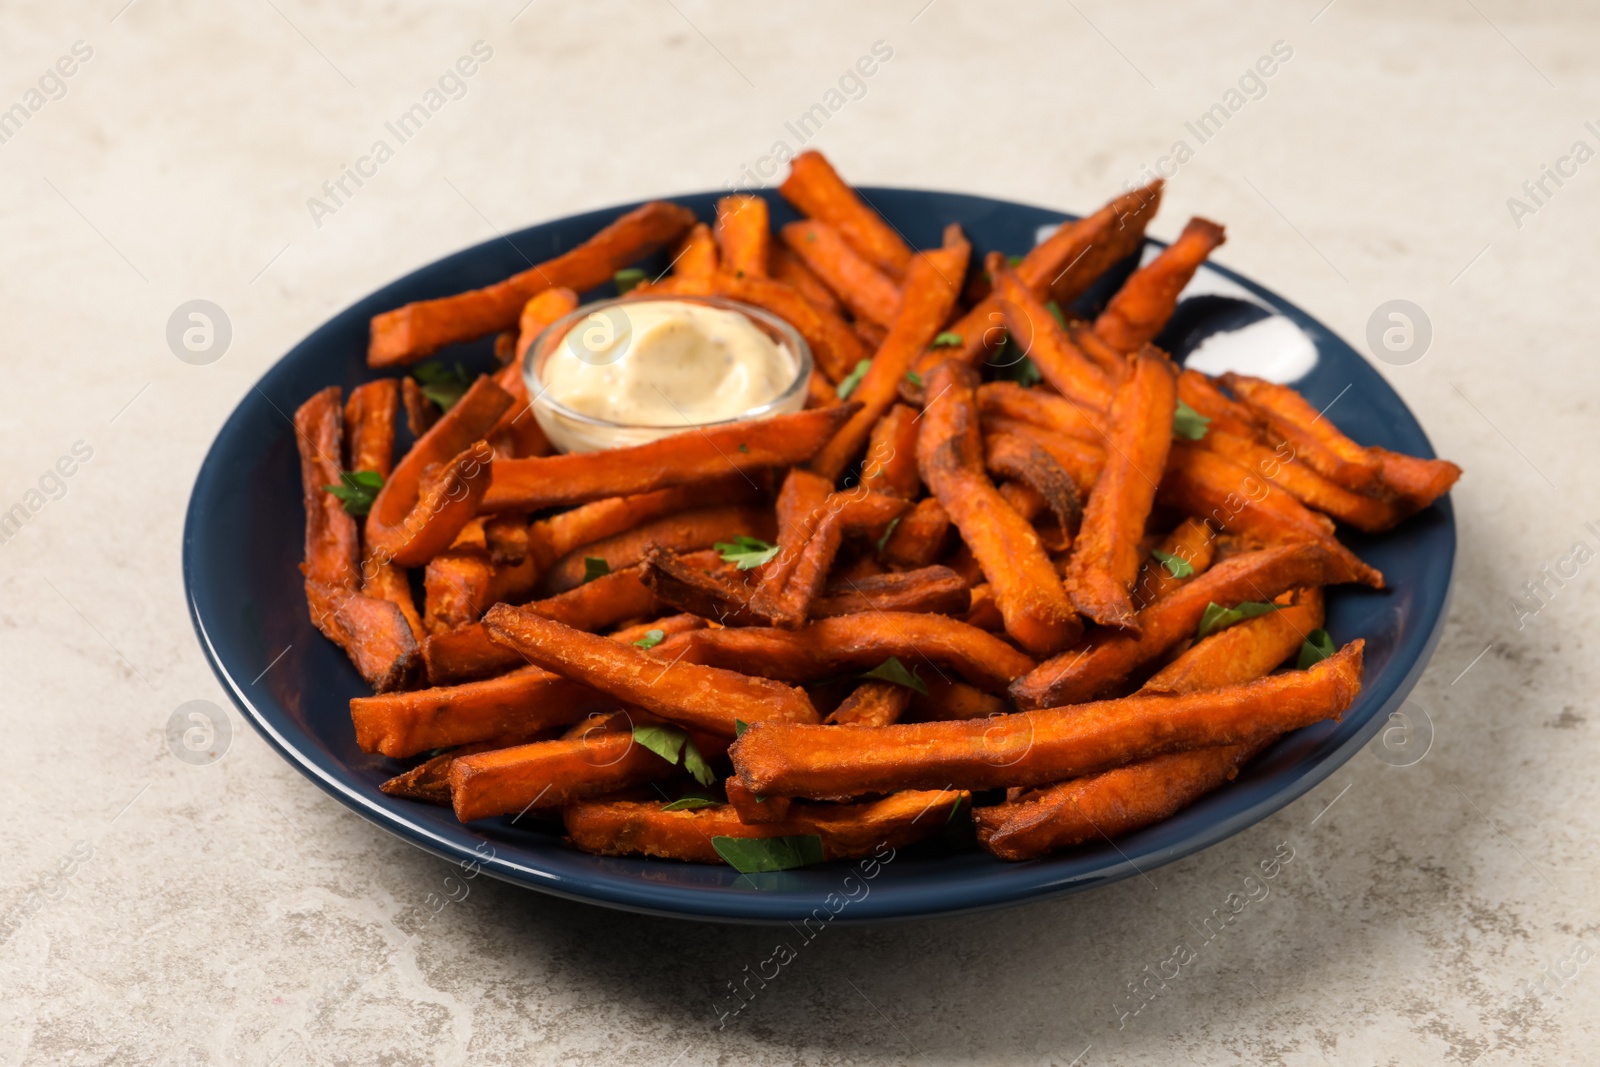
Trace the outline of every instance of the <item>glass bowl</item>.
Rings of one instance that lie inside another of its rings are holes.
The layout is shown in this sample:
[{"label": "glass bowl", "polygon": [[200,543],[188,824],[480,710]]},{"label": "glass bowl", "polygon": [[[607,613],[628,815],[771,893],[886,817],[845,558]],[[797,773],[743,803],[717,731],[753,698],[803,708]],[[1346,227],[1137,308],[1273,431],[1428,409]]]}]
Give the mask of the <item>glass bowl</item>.
[{"label": "glass bowl", "polygon": [[[529,347],[524,357],[523,374],[534,415],[549,441],[561,452],[583,452],[639,445],[690,429],[722,425],[800,411],[806,402],[813,361],[809,346],[790,324],[761,308],[717,296],[664,295],[659,296],[623,297],[587,303],[547,327]],[[708,421],[681,421],[668,424],[642,424],[614,421],[575,410],[555,399],[546,388],[544,370],[550,358],[568,343],[574,326],[598,312],[624,317],[629,307],[660,300],[697,304],[742,314],[789,358],[794,374],[785,388],[773,399],[727,418]]]}]

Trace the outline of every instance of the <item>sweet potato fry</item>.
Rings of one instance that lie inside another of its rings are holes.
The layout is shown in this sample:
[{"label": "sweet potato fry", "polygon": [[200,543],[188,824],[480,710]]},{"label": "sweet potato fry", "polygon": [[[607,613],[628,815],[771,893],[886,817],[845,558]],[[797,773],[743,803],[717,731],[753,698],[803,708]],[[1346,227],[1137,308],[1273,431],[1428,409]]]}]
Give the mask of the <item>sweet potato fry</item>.
[{"label": "sweet potato fry", "polygon": [[402,404],[406,412],[408,427],[414,438],[421,438],[438,420],[442,413],[439,407],[423,393],[419,384],[410,375],[400,379],[402,395]]},{"label": "sweet potato fry", "polygon": [[1345,435],[1297,392],[1289,387],[1242,375],[1230,373],[1222,376],[1222,382],[1238,399],[1279,436],[1293,446],[1295,456],[1326,477],[1354,492],[1370,491],[1377,486],[1382,468],[1381,461]]},{"label": "sweet potato fry", "polygon": [[[485,616],[492,638],[517,650],[531,662],[677,724],[725,736],[735,735],[735,719],[750,723],[770,718],[816,723],[817,713],[803,692],[775,682],[692,663],[664,662],[637,649],[567,627],[525,610],[498,605]],[[691,639],[708,630],[678,636]]]},{"label": "sweet potato fry", "polygon": [[781,237],[790,250],[821,280],[856,317],[887,327],[892,326],[900,301],[900,293],[895,281],[853,250],[836,228],[813,219],[789,224],[782,228]]},{"label": "sweet potato fry", "polygon": [[303,495],[306,518],[305,561],[301,569],[307,579],[353,591],[359,583],[359,532],[355,521],[327,487],[341,485],[341,458],[343,447],[343,424],[340,388],[333,385],[313,395],[295,413],[294,423],[301,464]]},{"label": "sweet potato fry", "polygon": [[1383,575],[1354,555],[1334,537],[1332,523],[1325,517],[1311,512],[1285,492],[1275,489],[1251,470],[1188,442],[1174,442],[1157,500],[1190,515],[1206,517],[1215,527],[1265,542],[1308,541],[1319,544],[1342,565],[1339,581],[1357,581],[1375,588],[1383,588]]},{"label": "sweet potato fry", "polygon": [[[1061,551],[1070,545],[1082,522],[1083,512],[1074,481],[1061,465],[1037,442],[1020,434],[995,434],[984,439],[985,468],[991,475],[1014,479],[1031,490],[1041,504],[1049,508],[1059,525],[1063,540],[1055,547]],[[1002,494],[1027,521],[1033,521],[1035,514],[1023,514],[1011,496],[1002,490]]]},{"label": "sweet potato fry", "polygon": [[675,278],[707,282],[714,278],[721,268],[719,248],[710,228],[705,223],[697,222],[689,231],[673,254],[672,269]]},{"label": "sweet potato fry", "polygon": [[1031,670],[1034,661],[1001,639],[950,617],[931,614],[872,612],[819,620],[798,631],[752,627],[697,631],[670,639],[656,650],[664,657],[668,642],[693,662],[799,684],[876,668],[892,655],[921,674],[936,676],[947,670],[988,691],[1001,692],[1009,681]]},{"label": "sweet potato fry", "polygon": [[741,582],[732,581],[717,568],[693,565],[675,553],[652,544],[646,549],[641,572],[643,581],[660,602],[706,619],[712,619],[725,626],[756,625],[772,625],[772,620],[751,604],[751,587]]},{"label": "sweet potato fry", "polygon": [[962,618],[969,625],[991,632],[999,632],[1004,630],[1004,620],[1001,614],[991,586],[986,581],[971,587],[969,608]]},{"label": "sweet potato fry", "polygon": [[1014,710],[1004,699],[955,679],[932,677],[924,680],[929,693],[912,695],[908,718],[917,721],[940,721],[985,718],[995,715],[1010,713]]},{"label": "sweet potato fry", "polygon": [[305,592],[311,619],[321,632],[345,650],[367,684],[380,694],[409,685],[420,661],[415,637],[399,606],[389,600],[359,593],[346,586],[337,586],[308,577],[305,581]]},{"label": "sweet potato fry", "polygon": [[643,560],[646,551],[652,544],[677,552],[694,552],[709,549],[718,542],[730,542],[741,535],[766,540],[774,534],[771,509],[758,505],[724,505],[680,512],[647,522],[623,533],[579,547],[555,562],[545,573],[539,584],[539,590],[547,595],[578,588],[586,581],[590,566],[588,559],[600,559],[612,571],[635,566]]},{"label": "sweet potato fry", "polygon": [[[1064,309],[1110,268],[1141,247],[1146,226],[1159,208],[1163,184],[1159,181],[1118,197],[1085,219],[1063,222],[1053,235],[1029,250],[1015,270],[1020,280],[1040,299],[1053,299]],[[948,329],[963,338],[956,357],[975,367],[1004,340],[1003,316],[995,293],[980,301]],[[919,373],[930,368],[936,359],[924,359],[917,369]],[[1109,367],[1113,382],[1121,375],[1120,367]]]},{"label": "sweet potato fry", "polygon": [[757,838],[810,835],[819,836],[824,860],[864,857],[886,847],[898,849],[942,833],[956,805],[969,801],[969,794],[953,790],[903,792],[877,801],[854,805],[793,805],[782,821],[745,823],[732,805],[668,812],[658,803],[620,801],[582,802],[568,806],[563,812],[568,836],[579,849],[603,855],[642,855],[707,863],[723,863],[711,841],[718,837]]},{"label": "sweet potato fry", "polygon": [[1137,351],[1152,341],[1171,318],[1181,292],[1210,253],[1226,240],[1224,227],[1197,216],[1191,219],[1180,236],[1148,264],[1135,271],[1114,296],[1095,322],[1095,333],[1113,348],[1128,353]]},{"label": "sweet potato fry", "polygon": [[1105,448],[1108,424],[1105,412],[1096,411],[1065,397],[1052,395],[1042,390],[1026,388],[1013,382],[995,381],[982,384],[977,391],[980,412],[985,419],[1002,418],[1022,421],[1079,439],[1099,449]]},{"label": "sweet potato fry", "polygon": [[1190,369],[1184,369],[1179,376],[1179,398],[1208,420],[1208,431],[1220,431],[1265,444],[1279,443],[1267,429],[1262,420],[1248,407],[1223,393],[1212,377]]},{"label": "sweet potato fry", "polygon": [[659,634],[660,638],[707,628],[708,623],[705,619],[691,614],[679,614],[664,617],[632,625],[615,631],[608,636],[613,640],[623,644],[635,645],[643,639],[655,640]]},{"label": "sweet potato fry", "polygon": [[908,512],[903,515],[885,543],[882,553],[885,562],[905,568],[925,568],[944,556],[948,548],[953,527],[948,513],[935,497],[928,497],[918,503]]},{"label": "sweet potato fry", "polygon": [[1165,465],[1172,438],[1172,421],[1176,398],[1175,370],[1164,354],[1148,345],[1136,358],[1131,374],[1119,387],[1110,412],[1106,463],[1085,507],[1082,526],[1074,543],[1066,572],[1066,586],[1075,609],[1101,625],[1138,630],[1129,590],[1141,564],[1138,546]]},{"label": "sweet potato fry", "polygon": [[[457,533],[469,522],[489,481],[488,447],[480,443],[514,401],[487,376],[479,378],[461,399],[413,447],[398,464],[372,503],[365,526],[367,556],[408,566],[419,565],[450,546]],[[437,464],[445,470],[429,476],[425,487],[423,477]]]},{"label": "sweet potato fry", "polygon": [[1032,361],[1045,381],[1063,396],[1096,412],[1103,412],[1111,405],[1115,380],[1110,378],[1074,344],[1063,325],[1059,323],[1041,300],[1006,266],[1004,258],[993,254],[989,269],[995,279],[999,306],[1009,336]]},{"label": "sweet potato fry", "polygon": [[[885,528],[911,505],[904,499],[863,490],[860,486],[850,491],[830,494],[817,510],[797,525],[810,533],[804,540],[780,546],[778,557],[768,565],[770,569],[753,593],[749,602],[758,614],[776,625],[792,629],[806,624],[812,599],[820,593],[846,533]],[[791,480],[804,472],[794,472]]]},{"label": "sweet potato fry", "polygon": [[831,481],[801,468],[793,468],[786,474],[776,500],[777,540],[778,553],[762,566],[760,580],[780,591],[799,563],[802,551],[814,532],[824,513],[824,507],[833,487]]},{"label": "sweet potato fry", "polygon": [[[1152,554],[1142,562],[1131,595],[1135,608],[1141,610],[1211,567],[1215,553],[1215,534],[1202,519],[1188,518],[1181,522],[1154,547],[1165,556],[1175,557],[1178,563],[1172,566]],[[1173,570],[1183,570],[1185,564],[1190,573],[1180,578]]]},{"label": "sweet potato fry", "polygon": [[969,609],[971,596],[967,583],[955,572],[943,566],[930,566],[910,571],[836,580],[810,603],[810,618],[821,619],[867,612],[907,612],[961,616]]},{"label": "sweet potato fry", "polygon": [[353,389],[345,406],[344,419],[349,457],[348,469],[352,471],[371,470],[387,478],[392,469],[396,420],[399,403],[399,384],[397,380],[385,378],[366,383]]},{"label": "sweet potato fry", "polygon": [[1280,609],[1244,621],[1210,635],[1193,645],[1145,683],[1141,691],[1178,693],[1212,689],[1240,683],[1263,676],[1296,654],[1311,632],[1324,624],[1324,605],[1321,587],[1306,587],[1276,598]]},{"label": "sweet potato fry", "polygon": [[842,317],[843,306],[829,288],[796,256],[782,242],[772,242],[769,257],[769,276],[793,288],[818,311],[836,317]]},{"label": "sweet potato fry", "polygon": [[818,151],[805,151],[791,161],[789,175],[778,189],[779,193],[804,214],[832,226],[852,248],[893,279],[900,279],[909,272],[912,252],[899,233],[863,202],[857,193],[841,179],[831,165]]},{"label": "sweet potato fry", "polygon": [[529,531],[530,550],[544,557],[544,566],[580,547],[627,531],[654,519],[699,507],[751,503],[763,497],[760,488],[744,475],[734,472],[717,480],[673,487],[639,494],[602,499],[578,506],[532,524]]},{"label": "sweet potato fry", "polygon": [[756,305],[785,320],[799,332],[811,348],[816,365],[833,381],[837,382],[850,373],[860,360],[869,357],[870,351],[842,317],[817,307],[788,285],[766,278],[722,273],[715,278],[714,291],[722,296]]},{"label": "sweet potato fry", "polygon": [[516,326],[521,310],[529,299],[546,289],[563,286],[582,293],[610,280],[615,272],[683,235],[695,222],[692,212],[678,205],[658,201],[646,204],[618,218],[587,241],[572,250],[494,285],[448,297],[412,303],[373,317],[368,355],[368,366],[383,367],[417,361],[446,344],[469,340]]},{"label": "sweet potato fry", "polygon": [[425,623],[430,634],[446,632],[475,622],[488,607],[498,602],[520,603],[533,594],[537,573],[534,561],[526,557],[517,564],[495,564],[486,551],[472,550],[443,552],[427,563],[424,576],[426,614]]},{"label": "sweet potato fry", "polygon": [[572,802],[616,792],[620,788],[666,778],[678,773],[673,765],[635,740],[631,731],[593,730],[575,738],[544,741],[454,759],[450,769],[450,792],[457,818],[463,822],[533,809],[562,807]]},{"label": "sweet potato fry", "polygon": [[1066,708],[1051,708],[980,720],[907,724],[849,729],[782,723],[752,724],[729,750],[735,769],[745,786],[762,796],[822,796],[861,795],[942,784],[967,790],[1052,783],[1183,750],[1249,742],[1338,716],[1351,704],[1361,687],[1363,641],[1357,640],[1307,671],[1287,673],[1236,686],[1190,694],[1147,694]]},{"label": "sweet potato fry", "polygon": [[1368,451],[1381,465],[1380,477],[1386,489],[1409,505],[1413,511],[1425,508],[1447,492],[1461,476],[1463,470],[1453,462],[1439,459],[1425,459],[1396,453],[1377,446],[1369,446]]},{"label": "sweet potato fry", "polygon": [[884,726],[897,722],[910,705],[913,690],[889,682],[867,681],[856,687],[824,722],[829,725]]},{"label": "sweet potato fry", "polygon": [[1083,702],[1123,689],[1128,679],[1143,667],[1157,661],[1194,635],[1209,602],[1229,607],[1245,601],[1268,601],[1291,588],[1349,580],[1342,565],[1317,543],[1301,542],[1245,553],[1217,563],[1201,575],[1153,603],[1139,613],[1139,632],[1102,632],[1092,635],[1083,648],[1072,650],[1040,665],[1035,671],[1013,683],[1008,692],[1019,708],[1039,708]]},{"label": "sweet potato fry", "polygon": [[805,463],[861,408],[854,403],[676,434],[645,445],[603,451],[496,462],[481,507],[486,512],[529,511],[706,482],[739,472]]},{"label": "sweet potato fry", "polygon": [[861,318],[856,318],[850,322],[850,326],[860,340],[867,351],[874,353],[881,347],[888,334],[887,328],[869,320]]},{"label": "sweet potato fry", "polygon": [[1275,450],[1253,440],[1210,428],[1197,445],[1243,467],[1255,470],[1275,486],[1307,506],[1363,531],[1374,532],[1390,529],[1413,510],[1406,502],[1394,499],[1382,499],[1353,492],[1297,460],[1290,445],[1284,442]]},{"label": "sweet potato fry", "polygon": [[[541,333],[558,320],[576,309],[579,302],[578,294],[569,287],[558,286],[537,294],[525,303],[519,315],[518,335],[513,358],[505,370],[515,374],[517,382],[523,382],[521,365],[528,350]],[[527,402],[525,384],[520,394],[515,394],[519,411]]]},{"label": "sweet potato fry", "polygon": [[921,475],[961,533],[994,591],[1009,634],[1028,651],[1045,656],[1075,639],[1081,630],[1065,591],[1032,526],[1014,512],[985,475],[975,392],[978,377],[972,369],[952,360],[939,364],[927,380],[929,402],[924,412],[918,443],[918,462]]},{"label": "sweet potato fry", "polygon": [[787,818],[794,802],[789,798],[771,797],[759,797],[742,785],[737,778],[727,778],[722,783],[728,803],[735,811],[740,822],[751,825],[782,822]]},{"label": "sweet potato fry", "polygon": [[1015,434],[1032,441],[1045,450],[1068,475],[1072,480],[1081,501],[1090,495],[1104,466],[1106,453],[1103,448],[1082,439],[1020,420],[1000,417],[983,417],[981,427],[986,437]]},{"label": "sweet potato fry", "polygon": [[953,307],[958,283],[950,280],[964,273],[969,248],[964,241],[954,247],[918,253],[907,270],[901,305],[889,334],[850,399],[863,405],[810,462],[810,469],[831,480],[837,480],[846,467],[860,455],[876,422],[896,402],[901,381],[917,356],[932,341]]},{"label": "sweet potato fry", "polygon": [[742,194],[719,199],[716,206],[716,242],[721,251],[723,269],[736,275],[767,277],[770,254],[771,234],[768,202],[762,197]]},{"label": "sweet potato fry", "polygon": [[494,742],[481,742],[476,744],[456,747],[427,760],[413,768],[382,783],[379,788],[386,795],[450,807],[449,766],[455,758],[498,747]]},{"label": "sweet potato fry", "polygon": [[973,810],[979,844],[1001,859],[1017,861],[1037,858],[1057,849],[1103,839],[1111,840],[1166,819],[1233,778],[1242,764],[1271,742],[1275,734],[1234,745],[1217,746],[1170,754],[1055,785],[1025,799]]},{"label": "sweet potato fry", "polygon": [[1095,332],[1092,324],[1081,320],[1069,319],[1066,325],[1068,335],[1078,349],[1106,374],[1112,381],[1120,381],[1130,370],[1128,356],[1108,344]]},{"label": "sweet potato fry", "polygon": [[918,412],[905,404],[895,404],[873,425],[864,462],[861,484],[873,490],[913,501],[919,493],[921,484],[916,465],[916,449]]}]

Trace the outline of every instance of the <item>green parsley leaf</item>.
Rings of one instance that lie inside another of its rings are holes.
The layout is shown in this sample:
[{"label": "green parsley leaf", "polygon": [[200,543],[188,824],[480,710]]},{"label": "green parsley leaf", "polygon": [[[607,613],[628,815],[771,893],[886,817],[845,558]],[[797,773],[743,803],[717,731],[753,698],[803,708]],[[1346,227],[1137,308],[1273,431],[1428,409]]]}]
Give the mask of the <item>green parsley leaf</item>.
[{"label": "green parsley leaf", "polygon": [[418,382],[421,392],[444,411],[450,410],[466,392],[472,383],[472,378],[459,361],[448,367],[438,361],[420,365],[412,371],[412,377]]},{"label": "green parsley leaf", "polygon": [[703,786],[711,786],[716,780],[713,770],[692,741],[686,739],[684,745],[684,766],[690,775]]},{"label": "green parsley leaf", "polygon": [[761,565],[774,557],[779,552],[779,546],[770,544],[755,538],[740,535],[732,542],[719,542],[714,544],[714,549],[721,553],[723,561],[736,564],[739,570],[748,570]]},{"label": "green parsley leaf", "polygon": [[891,656],[884,663],[862,675],[863,678],[879,680],[908,688],[924,695],[928,694],[927,687],[914,670],[906,668],[897,657]]},{"label": "green parsley leaf", "polygon": [[1051,300],[1046,303],[1046,307],[1062,328],[1066,329],[1066,317],[1059,303],[1055,300]]},{"label": "green parsley leaf", "polygon": [[1177,403],[1173,419],[1173,434],[1188,440],[1200,440],[1206,436],[1211,419],[1199,413],[1180,399]]},{"label": "green parsley leaf", "polygon": [[907,371],[905,375],[906,380],[916,387],[922,387],[924,383],[922,377],[916,371]]},{"label": "green parsley leaf", "polygon": [[608,561],[602,558],[592,557],[584,557],[584,566],[585,570],[584,579],[584,584],[611,573]]},{"label": "green parsley leaf", "polygon": [[687,795],[664,806],[661,810],[665,812],[684,810],[694,810],[717,805],[718,801],[711,797],[696,795]]},{"label": "green parsley leaf", "polygon": [[748,454],[750,450],[748,444],[741,442],[739,446],[738,445],[738,450],[742,453]]},{"label": "green parsley leaf", "polygon": [[1302,645],[1297,662],[1297,670],[1306,670],[1315,664],[1332,656],[1337,648],[1327,631],[1319,628],[1312,631]]},{"label": "green parsley leaf", "polygon": [[647,280],[646,272],[639,268],[625,268],[614,272],[613,281],[619,295],[624,295]]},{"label": "green parsley leaf", "polygon": [[676,765],[684,746],[688,742],[687,734],[679,727],[669,725],[635,724],[632,731],[634,741],[672,764]]},{"label": "green parsley leaf", "polygon": [[1014,268],[1020,265],[1023,261],[1023,257],[1019,255],[1011,255],[1007,256],[1007,266]]},{"label": "green parsley leaf", "polygon": [[736,739],[741,736],[748,728],[750,725],[742,720],[736,718],[735,723]]},{"label": "green parsley leaf", "polygon": [[[1012,381],[1024,387],[1029,387],[1042,381],[1043,376],[1031,358],[1024,356],[1015,362],[1005,366],[1000,366],[995,375],[996,379]],[[1005,352],[1010,344],[1009,339],[1000,351]]]},{"label": "green parsley leaf", "polygon": [[846,400],[861,383],[871,366],[871,360],[864,359],[859,361],[855,367],[836,387],[836,395],[841,400]]},{"label": "green parsley leaf", "polygon": [[963,338],[961,334],[950,331],[942,331],[936,335],[932,343],[932,347],[944,347],[959,346],[963,344]]},{"label": "green parsley leaf", "polygon": [[721,836],[712,837],[712,845],[721,858],[740,873],[753,873],[779,871],[821,863],[824,859],[821,838],[817,835],[798,835],[789,837],[744,838]]},{"label": "green parsley leaf", "polygon": [[340,476],[341,485],[322,487],[341,501],[345,511],[352,516],[364,516],[368,514],[378,492],[384,484],[384,476],[374,471],[365,470],[361,471],[341,471]]},{"label": "green parsley leaf", "polygon": [[1256,602],[1243,602],[1232,608],[1224,608],[1212,601],[1205,610],[1197,632],[1197,639],[1202,639],[1217,631],[1224,629],[1247,619],[1271,613],[1279,609],[1279,604]]},{"label": "green parsley leaf", "polygon": [[1164,565],[1170,576],[1176,579],[1188,578],[1194,575],[1194,569],[1188,561],[1176,555],[1164,552],[1155,548],[1151,553],[1153,557]]},{"label": "green parsley leaf", "polygon": [[643,637],[633,642],[636,647],[647,650],[653,648],[664,640],[665,635],[663,630],[659,629],[649,629]]},{"label": "green parsley leaf", "polygon": [[876,543],[876,548],[877,552],[882,553],[895,530],[901,520],[901,516],[897,516],[890,521],[885,530]]},{"label": "green parsley leaf", "polygon": [[970,798],[962,797],[952,807],[943,831],[943,837],[946,847],[954,851],[965,851],[977,846],[976,826],[971,816]]}]

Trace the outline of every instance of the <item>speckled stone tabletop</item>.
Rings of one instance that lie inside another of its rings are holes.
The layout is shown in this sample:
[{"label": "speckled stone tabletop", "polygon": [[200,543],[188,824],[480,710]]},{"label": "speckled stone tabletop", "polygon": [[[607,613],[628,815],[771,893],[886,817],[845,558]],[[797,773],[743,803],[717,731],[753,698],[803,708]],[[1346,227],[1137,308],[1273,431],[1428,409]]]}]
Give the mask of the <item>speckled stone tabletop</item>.
[{"label": "speckled stone tabletop", "polygon": [[[318,4],[308,0],[16,2],[0,13],[0,328],[6,381],[0,511],[24,510],[0,545],[0,739],[0,1062],[7,1065],[698,1064],[1593,1064],[1600,1055],[1596,641],[1600,499],[1592,463],[1600,378],[1589,317],[1600,202],[1600,9],[1579,0],[1216,0],[983,4],[958,0],[742,5],[685,0]],[[1364,350],[1370,318],[1387,300],[1413,301],[1432,328],[1426,351],[1377,364],[1465,476],[1454,495],[1462,541],[1451,622],[1411,702],[1422,758],[1386,761],[1367,749],[1296,804],[1206,852],[1089,894],[959,919],[826,929],[738,1012],[726,1014],[728,985],[768,958],[785,932],[649,919],[549,898],[484,880],[441,908],[449,867],[360,820],[286,765],[234,713],[203,659],[187,618],[178,561],[183,511],[196,469],[226,415],[281,353],[334,312],[397,275],[497,232],[609,203],[751,181],[800,131],[856,182],[956,189],[1083,211],[1156,166],[1174,175],[1155,236],[1172,237],[1191,212],[1227,222],[1223,262],[1283,292]],[[229,707],[232,740],[214,763],[175,759],[166,725],[191,699]],[[1277,857],[1276,878],[1172,980],[1161,965],[1251,872]],[[210,362],[177,359],[167,323],[191,299],[219,307],[230,334]],[[422,129],[399,144],[385,129],[432,89],[443,97]],[[847,76],[874,49],[885,55],[870,78]],[[472,77],[442,78],[477,50]],[[1272,77],[1245,76],[1276,50]],[[1191,128],[1220,103],[1228,121]]]}]

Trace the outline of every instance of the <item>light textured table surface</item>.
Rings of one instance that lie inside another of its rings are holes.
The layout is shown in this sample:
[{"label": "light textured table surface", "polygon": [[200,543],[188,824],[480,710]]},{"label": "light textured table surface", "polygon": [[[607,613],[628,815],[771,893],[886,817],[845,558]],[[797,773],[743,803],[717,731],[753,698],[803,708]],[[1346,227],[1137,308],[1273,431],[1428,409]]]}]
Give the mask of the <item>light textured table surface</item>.
[{"label": "light textured table surface", "polygon": [[[686,1],[318,5],[307,0],[106,0],[72,5],[35,0],[0,13],[0,107],[24,106],[0,152],[0,316],[7,386],[0,510],[24,503],[31,517],[0,549],[0,738],[0,1063],[9,1064],[996,1064],[1592,1064],[1600,1047],[1600,852],[1595,582],[1600,510],[1592,464],[1600,382],[1592,329],[1600,138],[1599,15],[1581,0],[1473,0],[988,4],[955,0],[741,5]],[[1300,802],[1205,853],[1089,894],[970,918],[829,930],[720,1029],[716,1005],[788,933],[639,918],[475,880],[469,897],[432,912],[450,868],[350,814],[277,757],[237,716],[224,758],[202,767],[174,759],[165,738],[169,715],[189,699],[227,704],[190,631],[178,567],[182,515],[197,466],[228,412],[288,347],[341,307],[404,272],[499,231],[624,200],[721,186],[760,161],[878,40],[893,54],[813,137],[853,181],[966,190],[1078,211],[1097,205],[1183,138],[1191,148],[1153,233],[1170,238],[1192,212],[1227,222],[1223,261],[1292,298],[1360,347],[1376,306],[1399,297],[1423,307],[1435,333],[1424,359],[1382,369],[1465,476],[1454,496],[1462,541],[1452,620],[1414,698],[1434,731],[1425,759],[1397,768],[1364,751]],[[493,55],[376,174],[317,219],[307,205],[480,40]],[[1259,863],[1292,849],[1270,889],[1172,981],[1131,993]],[[165,340],[169,315],[191,298],[216,302],[232,324],[226,355],[206,366],[179,361]],[[1203,145],[1186,128],[1280,40],[1293,56]],[[1566,568],[1538,604],[1520,592],[1546,566]],[[78,444],[93,454],[58,483],[46,474]],[[82,41],[70,78],[44,76]]]}]

